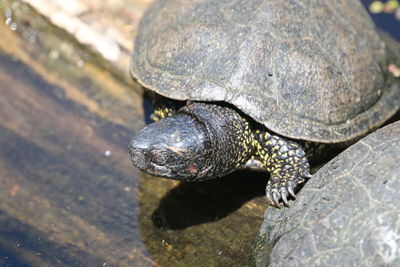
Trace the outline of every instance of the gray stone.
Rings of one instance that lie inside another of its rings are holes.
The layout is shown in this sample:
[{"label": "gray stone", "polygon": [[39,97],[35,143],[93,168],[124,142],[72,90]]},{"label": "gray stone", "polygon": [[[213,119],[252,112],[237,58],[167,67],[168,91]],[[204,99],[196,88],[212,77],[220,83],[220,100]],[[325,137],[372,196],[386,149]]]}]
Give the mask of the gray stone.
[{"label": "gray stone", "polygon": [[400,266],[400,260],[400,192],[400,122],[396,122],[381,129],[371,134],[350,147],[322,168],[310,179],[299,193],[297,199],[291,203],[291,207],[279,209],[272,207],[267,210],[254,251],[254,259],[257,266]]}]

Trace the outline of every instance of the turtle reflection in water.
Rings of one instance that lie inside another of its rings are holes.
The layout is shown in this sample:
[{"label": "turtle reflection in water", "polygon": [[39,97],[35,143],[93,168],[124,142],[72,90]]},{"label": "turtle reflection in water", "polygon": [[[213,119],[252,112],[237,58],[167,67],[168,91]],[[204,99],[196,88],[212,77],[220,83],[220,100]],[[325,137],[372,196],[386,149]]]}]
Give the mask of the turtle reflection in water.
[{"label": "turtle reflection in water", "polygon": [[[391,44],[382,40],[359,0],[327,1],[290,0],[226,1],[215,0],[201,1],[164,0],[153,3],[141,21],[136,38],[131,69],[132,76],[155,95],[157,108],[153,116],[155,121],[136,134],[129,146],[130,157],[135,166],[152,175],[187,181],[198,181],[223,176],[235,170],[247,167],[261,168],[271,173],[266,189],[267,200],[273,205],[279,206],[281,200],[287,205],[289,195],[294,195],[297,186],[311,176],[306,152],[308,143],[342,143],[357,139],[382,124],[396,112],[400,104],[400,88],[394,77],[387,73],[387,67],[394,56]],[[188,101],[188,105],[178,108],[180,101]],[[317,153],[307,153],[313,156]]]}]

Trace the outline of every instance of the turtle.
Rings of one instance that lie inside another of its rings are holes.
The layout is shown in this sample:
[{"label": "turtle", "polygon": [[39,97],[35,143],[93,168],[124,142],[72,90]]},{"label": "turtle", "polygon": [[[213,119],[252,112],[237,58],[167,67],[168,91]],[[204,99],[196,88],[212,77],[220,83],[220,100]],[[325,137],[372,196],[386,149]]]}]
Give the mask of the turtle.
[{"label": "turtle", "polygon": [[199,181],[224,176],[238,169],[248,168],[265,170],[271,175],[265,189],[267,200],[273,206],[289,205],[288,200],[293,197],[301,184],[311,177],[309,159],[323,154],[323,147],[329,144],[347,144],[353,142],[384,123],[400,108],[400,83],[386,69],[396,58],[393,46],[382,39],[364,8],[358,0],[343,0],[334,2],[327,0],[256,0],[252,1],[226,0],[185,1],[181,0],[161,0],[153,3],[141,19],[134,43],[130,72],[132,77],[154,96],[155,101],[154,122],[136,133],[129,145],[129,155],[134,166],[151,175],[184,181]]},{"label": "turtle", "polygon": [[317,171],[310,180],[306,183],[289,209],[268,209],[254,247],[253,258],[256,266],[400,266],[400,208],[398,204],[400,200],[400,164],[400,122],[398,121],[375,131],[351,146]]}]

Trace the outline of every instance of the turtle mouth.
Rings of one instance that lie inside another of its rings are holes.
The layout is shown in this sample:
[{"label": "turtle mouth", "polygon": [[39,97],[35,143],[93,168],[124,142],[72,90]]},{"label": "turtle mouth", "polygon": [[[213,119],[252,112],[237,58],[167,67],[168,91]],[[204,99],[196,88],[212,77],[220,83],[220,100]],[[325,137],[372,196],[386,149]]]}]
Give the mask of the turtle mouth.
[{"label": "turtle mouth", "polygon": [[166,167],[167,166],[159,164],[149,159],[149,157],[146,157],[146,152],[141,149],[135,148],[131,148],[130,151],[132,162],[134,166],[143,171],[151,175],[160,176],[165,177],[171,174],[171,169]]},{"label": "turtle mouth", "polygon": [[160,155],[157,149],[152,152],[147,151],[143,149],[137,148],[130,146],[129,153],[130,153],[132,162],[135,167],[146,173],[150,175],[167,178],[179,180],[182,175],[180,175],[180,170],[184,169],[184,164],[176,164],[172,165],[167,163],[162,156],[155,157],[154,155]]},{"label": "turtle mouth", "polygon": [[171,169],[170,169],[165,166],[159,165],[155,163],[151,162],[148,165],[147,172],[152,175],[164,177],[170,177],[171,175]]},{"label": "turtle mouth", "polygon": [[148,125],[136,134],[131,141],[128,148],[131,160],[134,166],[143,171],[151,175],[178,180],[195,180],[204,168],[204,164],[207,159],[205,146],[209,143],[207,129],[195,116],[187,114],[182,114],[178,113],[176,116],[168,117],[160,121]]}]

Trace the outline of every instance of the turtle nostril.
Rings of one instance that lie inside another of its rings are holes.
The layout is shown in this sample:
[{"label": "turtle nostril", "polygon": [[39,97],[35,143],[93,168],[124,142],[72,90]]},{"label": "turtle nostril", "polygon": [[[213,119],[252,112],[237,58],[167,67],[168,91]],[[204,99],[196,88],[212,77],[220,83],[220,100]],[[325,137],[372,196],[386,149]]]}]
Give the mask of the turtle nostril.
[{"label": "turtle nostril", "polygon": [[134,166],[142,170],[145,169],[146,165],[145,155],[141,149],[131,148],[129,151],[131,160]]}]

